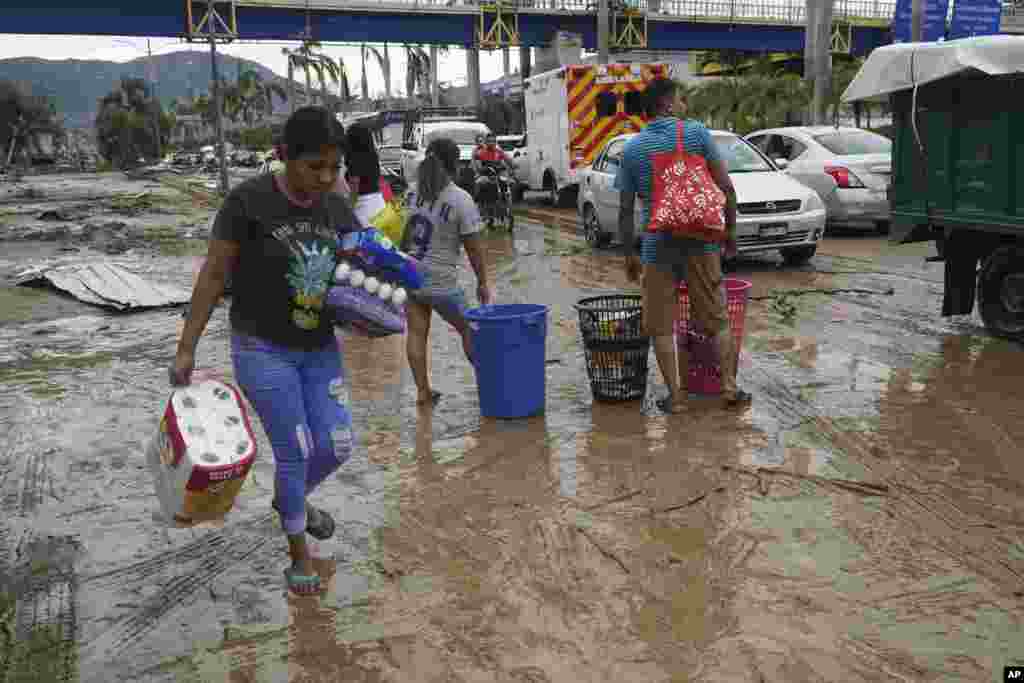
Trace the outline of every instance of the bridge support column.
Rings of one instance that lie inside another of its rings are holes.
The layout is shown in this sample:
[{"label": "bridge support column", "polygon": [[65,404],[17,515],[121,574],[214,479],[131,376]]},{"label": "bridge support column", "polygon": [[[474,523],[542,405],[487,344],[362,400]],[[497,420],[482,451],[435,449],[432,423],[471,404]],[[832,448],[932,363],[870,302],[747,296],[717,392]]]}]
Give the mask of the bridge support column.
[{"label": "bridge support column", "polygon": [[804,77],[813,87],[813,95],[810,110],[811,123],[817,125],[826,124],[829,94],[831,83],[831,47],[833,8],[831,2],[808,2],[806,12],[804,71]]},{"label": "bridge support column", "polygon": [[599,0],[597,12],[597,35],[598,63],[603,64],[608,64],[611,43],[610,32],[610,13],[609,0]]},{"label": "bridge support column", "polygon": [[475,46],[467,47],[466,53],[467,61],[467,79],[471,97],[471,106],[480,109],[482,105],[480,70],[479,48]]}]

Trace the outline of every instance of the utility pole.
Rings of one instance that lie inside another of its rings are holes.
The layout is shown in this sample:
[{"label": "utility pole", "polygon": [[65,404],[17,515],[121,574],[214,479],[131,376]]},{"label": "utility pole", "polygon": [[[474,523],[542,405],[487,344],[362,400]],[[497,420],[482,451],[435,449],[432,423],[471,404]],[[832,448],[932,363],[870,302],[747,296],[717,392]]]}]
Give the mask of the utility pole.
[{"label": "utility pole", "polygon": [[228,175],[223,122],[223,95],[221,90],[216,45],[216,40],[212,34],[209,39],[211,52],[211,66],[213,93],[213,99],[215,127],[217,142],[217,149],[219,165],[219,187],[222,194],[226,194],[230,188]]},{"label": "utility pole", "polygon": [[438,65],[439,49],[437,45],[431,45],[430,50],[430,70],[431,92],[431,102],[433,107],[440,107],[440,95],[438,79]]},{"label": "utility pole", "polygon": [[[598,60],[600,64],[609,64],[610,40],[610,5],[609,0],[598,0],[597,34]],[[809,0],[810,3],[815,0]]]},{"label": "utility pole", "polygon": [[806,15],[804,65],[804,77],[813,90],[810,117],[812,124],[821,125],[827,122],[827,112],[830,95],[832,66],[831,61],[831,38],[833,11],[833,0],[807,0]]},{"label": "utility pole", "polygon": [[924,38],[925,0],[912,0],[911,27],[911,38],[913,42],[923,42]]},{"label": "utility pole", "polygon": [[468,84],[471,96],[471,105],[479,111],[482,107],[479,49],[476,45],[468,47],[466,52],[467,60],[467,76]]},{"label": "utility pole", "polygon": [[157,91],[157,77],[156,66],[153,57],[151,46],[151,40],[147,38],[147,44],[149,68],[151,72],[152,96],[154,106],[153,109],[155,139],[154,143],[155,149],[155,161],[159,163],[162,155],[161,134],[160,117],[161,119],[162,109]]}]

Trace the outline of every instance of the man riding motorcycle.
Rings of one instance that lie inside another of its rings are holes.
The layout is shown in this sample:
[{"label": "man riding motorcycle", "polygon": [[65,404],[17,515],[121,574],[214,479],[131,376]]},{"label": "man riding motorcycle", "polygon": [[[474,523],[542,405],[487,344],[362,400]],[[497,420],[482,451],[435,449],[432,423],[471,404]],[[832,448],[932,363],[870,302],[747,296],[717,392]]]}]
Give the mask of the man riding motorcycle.
[{"label": "man riding motorcycle", "polygon": [[[488,134],[484,139],[484,144],[479,144],[473,154],[472,167],[476,177],[474,188],[474,197],[481,209],[481,213],[491,222],[496,218],[501,218],[501,213],[511,216],[510,189],[513,183],[513,166],[505,153],[497,144],[495,134]],[[503,197],[507,206],[501,209],[500,201]]]}]

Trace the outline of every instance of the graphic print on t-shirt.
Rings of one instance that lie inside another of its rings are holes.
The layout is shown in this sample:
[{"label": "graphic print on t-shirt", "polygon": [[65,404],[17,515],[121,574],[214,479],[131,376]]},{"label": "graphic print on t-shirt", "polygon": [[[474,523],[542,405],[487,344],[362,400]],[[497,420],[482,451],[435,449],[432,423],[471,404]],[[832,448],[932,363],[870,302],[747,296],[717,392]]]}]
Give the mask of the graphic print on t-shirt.
[{"label": "graphic print on t-shirt", "polygon": [[320,313],[336,264],[337,237],[334,232],[304,221],[280,226],[273,231],[273,236],[287,247],[290,253],[286,279],[290,288],[291,320],[299,328],[305,330],[316,330],[320,324]]},{"label": "graphic print on t-shirt", "polygon": [[[411,255],[418,260],[423,260],[429,251],[433,237],[435,227],[433,219],[434,209],[433,203],[424,211],[420,211],[427,203],[422,199],[418,198],[414,192],[410,192],[407,201],[407,207],[415,211],[408,220],[409,239]],[[437,213],[441,220],[447,223],[450,219],[452,208],[447,202],[442,202]]]}]

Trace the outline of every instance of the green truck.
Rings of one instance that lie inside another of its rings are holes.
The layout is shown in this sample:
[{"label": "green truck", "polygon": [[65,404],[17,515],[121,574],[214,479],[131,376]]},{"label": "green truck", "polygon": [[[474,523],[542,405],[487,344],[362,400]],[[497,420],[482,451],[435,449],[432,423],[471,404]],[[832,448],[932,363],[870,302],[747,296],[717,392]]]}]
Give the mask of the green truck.
[{"label": "green truck", "polygon": [[965,315],[973,312],[975,300],[986,327],[995,334],[1024,341],[1024,94],[1024,36],[987,36],[936,43],[911,43],[886,46],[873,51],[841,99],[846,102],[888,99],[894,116],[893,174],[888,196],[892,214],[891,239],[900,243],[933,240],[945,269],[942,316]]}]

